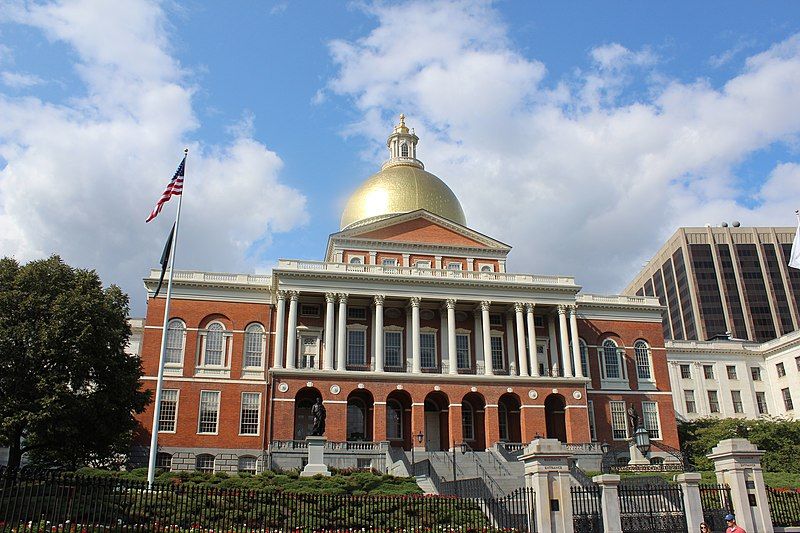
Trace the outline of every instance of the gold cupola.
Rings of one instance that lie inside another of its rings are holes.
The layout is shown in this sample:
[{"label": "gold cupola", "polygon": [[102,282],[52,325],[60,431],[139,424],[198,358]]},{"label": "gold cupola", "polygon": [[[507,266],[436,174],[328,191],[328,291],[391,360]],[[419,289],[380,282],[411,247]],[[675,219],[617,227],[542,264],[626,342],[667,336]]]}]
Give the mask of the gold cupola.
[{"label": "gold cupola", "polygon": [[467,225],[462,207],[452,190],[438,177],[424,170],[424,164],[416,158],[416,149],[419,138],[405,124],[405,116],[401,114],[399,123],[388,137],[387,142],[390,157],[382,166],[381,170],[366,180],[351,196],[348,200],[341,219],[340,228],[344,229],[364,224],[394,215],[423,209],[462,225]]}]

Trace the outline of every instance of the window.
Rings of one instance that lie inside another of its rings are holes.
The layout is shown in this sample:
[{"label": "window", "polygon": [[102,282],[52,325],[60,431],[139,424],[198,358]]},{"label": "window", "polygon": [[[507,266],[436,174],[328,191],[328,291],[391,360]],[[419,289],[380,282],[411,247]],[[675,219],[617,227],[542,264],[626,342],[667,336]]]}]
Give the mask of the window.
[{"label": "window", "polygon": [[363,330],[351,330],[353,329],[347,331],[347,364],[357,366],[366,366],[366,345],[365,341],[366,337],[366,332]]},{"label": "window", "polygon": [[735,380],[739,378],[737,378],[737,374],[736,367],[733,365],[729,365],[726,367],[727,373],[727,378],[731,380]]},{"label": "window", "polygon": [[714,378],[714,369],[713,365],[703,365],[704,378],[706,379],[713,380]]},{"label": "window", "polygon": [[214,471],[214,456],[210,454],[201,454],[196,456],[196,470],[200,472],[206,472],[210,473]]},{"label": "window", "polygon": [[347,318],[355,320],[366,320],[367,316],[367,311],[365,307],[347,307]]},{"label": "window", "polygon": [[474,416],[472,406],[467,402],[463,402],[462,407],[462,433],[464,440],[474,440]]},{"label": "window", "polygon": [[612,435],[614,440],[625,440],[628,436],[628,424],[625,409],[625,401],[610,401],[612,429]]},{"label": "window", "polygon": [[622,379],[624,376],[621,363],[621,358],[618,352],[617,344],[612,339],[606,339],[603,343],[603,365],[605,373],[605,377],[611,379]]},{"label": "window", "polygon": [[397,259],[395,258],[384,258],[380,261],[382,266],[391,267],[396,267],[397,265]]},{"label": "window", "polygon": [[421,368],[431,369],[436,368],[437,363],[436,358],[436,338],[435,333],[420,333],[420,346]]},{"label": "window", "polygon": [[751,367],[751,372],[752,380],[755,381],[761,381],[762,379],[761,372],[761,368],[759,367]]},{"label": "window", "polygon": [[413,265],[417,268],[431,268],[431,261],[427,260],[416,260]]},{"label": "window", "polygon": [[259,324],[249,324],[245,331],[245,340],[244,367],[253,367],[258,368],[262,367],[263,363],[264,333],[263,327]]},{"label": "window", "polygon": [[174,319],[168,322],[168,327],[166,343],[165,360],[165,365],[182,365],[183,361],[184,348],[185,344],[185,326],[182,320]]},{"label": "window", "polygon": [[636,362],[638,379],[643,380],[652,380],[652,374],[650,358],[650,351],[649,347],[645,341],[640,340],[635,343],[634,347]]},{"label": "window", "polygon": [[643,423],[649,434],[650,438],[655,439],[661,439],[660,428],[660,424],[658,406],[656,402],[648,401],[643,401],[642,405]]},{"label": "window", "polygon": [[403,438],[403,409],[399,402],[395,400],[387,400],[387,419],[386,423],[387,427],[387,438],[393,440],[398,440]]},{"label": "window", "polygon": [[684,396],[686,408],[686,413],[696,413],[696,406],[694,392],[693,390],[684,390]]},{"label": "window", "polygon": [[544,317],[540,315],[536,315],[535,317],[534,315],[534,326],[537,327],[544,327]]},{"label": "window", "polygon": [[448,262],[446,268],[449,270],[462,270],[462,263],[460,262]]},{"label": "window", "polygon": [[223,366],[224,362],[224,348],[225,344],[224,327],[221,323],[217,322],[209,323],[205,336],[205,348],[203,352],[202,366]]},{"label": "window", "polygon": [[241,398],[240,431],[240,435],[259,435],[260,401],[260,393],[256,392],[243,392]]},{"label": "window", "polygon": [[490,314],[490,325],[493,326],[502,326],[503,324],[503,316],[500,314]]},{"label": "window", "polygon": [[492,366],[493,370],[501,370],[505,368],[504,359],[504,353],[503,340],[501,335],[492,335],[490,339]]},{"label": "window", "polygon": [[468,369],[471,367],[470,346],[470,341],[469,334],[456,334],[456,343],[457,365],[458,369]]},{"label": "window", "polygon": [[398,368],[402,367],[402,332],[398,331],[384,331],[384,362],[386,367],[394,368]]},{"label": "window", "polygon": [[781,390],[785,408],[786,411],[790,411],[793,410],[793,405],[790,390],[789,388],[784,388]]},{"label": "window", "polygon": [[680,370],[681,378],[684,379],[691,379],[691,369],[690,365],[686,364],[681,364],[680,366]]},{"label": "window", "polygon": [[303,368],[312,369],[316,368],[316,362],[319,349],[319,335],[300,335],[300,352],[297,361],[298,368]]},{"label": "window", "polygon": [[582,375],[585,377],[589,377],[588,351],[588,348],[586,343],[583,339],[579,339],[580,363],[582,371]]},{"label": "window", "polygon": [[718,394],[716,390],[709,390],[708,392],[709,408],[711,413],[720,413],[720,408],[719,403]]},{"label": "window", "polygon": [[400,147],[400,153],[401,157],[409,157],[409,149],[407,143],[402,143]]},{"label": "window", "polygon": [[366,429],[365,425],[367,409],[364,400],[354,397],[347,400],[346,433],[348,441],[362,441],[366,440]]},{"label": "window", "polygon": [[216,434],[218,421],[220,393],[219,391],[201,391],[200,400],[198,433]]},{"label": "window", "polygon": [[356,265],[360,265],[364,263],[364,258],[361,256],[351,256],[348,263]]},{"label": "window", "polygon": [[506,406],[503,402],[498,405],[498,417],[499,437],[501,441],[506,442],[508,441],[508,411]]},{"label": "window", "polygon": [[778,377],[783,377],[787,374],[786,373],[783,361],[781,362],[776,364],[776,369]]},{"label": "window", "polygon": [[768,409],[767,404],[766,397],[764,392],[755,392],[758,412],[760,415],[764,415],[768,414]]},{"label": "window", "polygon": [[168,453],[164,452],[158,452],[156,458],[156,468],[164,469],[168,471],[171,470],[172,455]]},{"label": "window", "polygon": [[307,317],[320,317],[320,306],[316,304],[300,304],[300,316]]},{"label": "window", "polygon": [[238,459],[238,473],[256,474],[257,462],[257,458],[253,456],[243,456]]},{"label": "window", "polygon": [[483,272],[494,272],[494,268],[493,265],[481,265],[480,267],[480,271]]},{"label": "window", "polygon": [[179,390],[166,389],[162,391],[161,405],[159,414],[158,431],[160,432],[175,432],[177,415],[178,399]]},{"label": "window", "polygon": [[741,391],[736,390],[731,391],[731,395],[733,406],[734,412],[739,414],[743,413],[743,407],[741,395]]},{"label": "window", "polygon": [[588,400],[587,405],[588,409],[588,413],[589,425],[591,441],[593,442],[597,441],[596,431],[596,427],[594,409],[592,400]]}]

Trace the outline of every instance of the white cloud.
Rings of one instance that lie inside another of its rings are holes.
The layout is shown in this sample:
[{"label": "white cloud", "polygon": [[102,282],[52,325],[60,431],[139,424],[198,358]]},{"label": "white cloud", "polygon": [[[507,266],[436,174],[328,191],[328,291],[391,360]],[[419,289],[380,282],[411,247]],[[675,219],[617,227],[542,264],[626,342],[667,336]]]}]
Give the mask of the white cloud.
[{"label": "white cloud", "polygon": [[184,145],[189,149],[180,241],[177,256],[177,267],[225,270],[252,270],[261,266],[259,258],[273,233],[289,230],[306,222],[305,196],[280,182],[281,158],[252,137],[252,116],[246,111],[241,122],[230,130],[234,139],[227,145],[207,145],[190,139],[198,120],[192,106],[193,87],[185,83],[183,68],[170,53],[164,13],[158,4],[143,0],[104,2],[91,1],[39,4],[7,4],[4,22],[29,25],[42,31],[52,41],[72,47],[79,58],[74,67],[85,84],[86,95],[73,98],[67,106],[29,97],[13,97],[0,93],[0,159],[8,163],[0,171],[0,253],[27,260],[57,253],[73,264],[96,268],[107,282],[117,282],[134,297],[134,312],[143,312],[141,279],[158,260],[176,205],[172,200],[155,222],[145,225],[144,220],[176,168]]},{"label": "white cloud", "polygon": [[18,72],[6,71],[2,71],[0,74],[0,79],[4,85],[16,89],[20,89],[38,85],[44,82],[43,79],[35,75]]},{"label": "white cloud", "polygon": [[[800,189],[788,185],[798,172],[795,165],[777,166],[748,207],[737,201],[745,194],[732,170],[753,153],[775,143],[790,142],[800,133],[800,37],[794,36],[748,59],[743,70],[718,89],[701,80],[687,84],[655,72],[659,59],[647,49],[634,52],[617,43],[601,44],[589,52],[590,66],[565,80],[548,80],[545,64],[523,55],[510,44],[503,23],[487,3],[467,0],[368,6],[378,23],[371,33],[353,42],[335,41],[329,47],[339,70],[326,89],[331,93],[350,98],[366,119],[350,128],[374,140],[372,158],[383,157],[382,145],[396,114],[405,111],[421,139],[420,154],[428,169],[445,179],[464,204],[469,225],[517,246],[512,255],[512,268],[548,273],[575,274],[588,291],[619,291],[676,226],[739,219],[745,224],[792,224],[792,205],[800,206]],[[619,99],[633,92],[636,98]]]}]

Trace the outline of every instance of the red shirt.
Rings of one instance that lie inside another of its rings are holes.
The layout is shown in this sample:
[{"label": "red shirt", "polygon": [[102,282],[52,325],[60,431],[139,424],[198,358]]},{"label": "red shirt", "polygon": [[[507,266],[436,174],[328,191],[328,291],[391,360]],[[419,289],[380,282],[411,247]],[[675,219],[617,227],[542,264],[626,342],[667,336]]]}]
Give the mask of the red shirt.
[{"label": "red shirt", "polygon": [[737,525],[732,525],[734,526],[731,526],[726,529],[726,533],[747,533],[744,529]]}]

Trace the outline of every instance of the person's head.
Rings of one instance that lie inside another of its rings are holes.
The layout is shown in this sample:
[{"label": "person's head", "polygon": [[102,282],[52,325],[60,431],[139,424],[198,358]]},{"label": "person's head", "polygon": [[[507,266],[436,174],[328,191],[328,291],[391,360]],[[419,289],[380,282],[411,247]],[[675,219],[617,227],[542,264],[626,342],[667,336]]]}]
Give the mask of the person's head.
[{"label": "person's head", "polygon": [[702,521],[699,528],[701,533],[709,533],[712,531],[711,530],[707,523],[703,522]]},{"label": "person's head", "polygon": [[735,516],[731,514],[727,514],[724,518],[728,526],[736,525],[736,523]]}]

